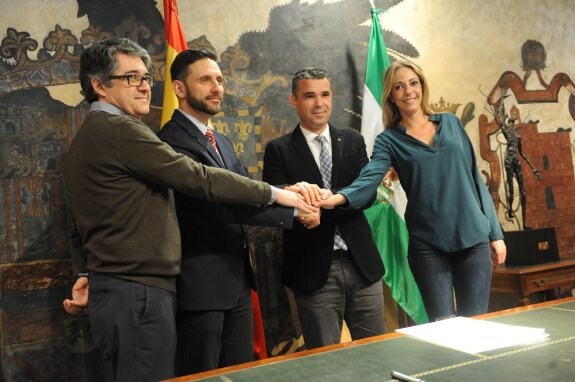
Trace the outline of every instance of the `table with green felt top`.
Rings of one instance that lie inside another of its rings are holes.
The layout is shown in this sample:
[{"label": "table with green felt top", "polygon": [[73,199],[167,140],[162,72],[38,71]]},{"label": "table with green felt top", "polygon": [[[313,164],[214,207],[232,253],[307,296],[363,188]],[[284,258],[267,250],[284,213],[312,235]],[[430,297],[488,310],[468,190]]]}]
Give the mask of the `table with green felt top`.
[{"label": "table with green felt top", "polygon": [[476,354],[471,354],[436,345],[397,333],[389,334],[268,359],[173,379],[170,382],[198,381],[211,382],[315,381],[343,382],[354,381],[393,381],[389,373],[393,370],[430,382],[463,381],[467,382],[500,381],[575,381],[575,298],[566,298],[492,313],[476,317],[501,323],[545,329],[549,335],[549,340],[535,344],[509,347]]}]

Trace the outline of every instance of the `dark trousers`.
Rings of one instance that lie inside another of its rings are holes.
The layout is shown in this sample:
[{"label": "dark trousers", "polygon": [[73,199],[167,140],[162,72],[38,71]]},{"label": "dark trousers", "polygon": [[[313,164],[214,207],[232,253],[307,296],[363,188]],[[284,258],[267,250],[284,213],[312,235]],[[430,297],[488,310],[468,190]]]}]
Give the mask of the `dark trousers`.
[{"label": "dark trousers", "polygon": [[381,281],[371,283],[365,279],[358,269],[351,257],[345,256],[332,260],[329,276],[324,286],[313,292],[302,292],[294,291],[294,295],[305,343],[307,349],[340,343],[342,327],[344,318],[349,329],[352,339],[358,339],[377,335],[385,333],[385,328],[383,298],[383,291]]},{"label": "dark trousers", "polygon": [[174,294],[165,290],[100,274],[91,274],[90,279],[89,304],[89,313],[92,336],[103,356],[106,381],[119,381],[123,382],[140,381],[156,381],[175,377],[176,330],[175,323],[176,300]]},{"label": "dark trousers", "polygon": [[226,310],[198,311],[178,311],[177,318],[179,374],[185,375],[248,362],[253,360],[253,324],[251,290],[245,280],[242,291],[236,305]]},{"label": "dark trousers", "polygon": [[418,285],[429,320],[432,321],[453,316],[473,316],[487,312],[489,300],[492,270],[492,263],[490,253],[490,246],[487,241],[466,249],[450,253],[443,252],[415,240],[410,240],[409,257],[410,268]]}]

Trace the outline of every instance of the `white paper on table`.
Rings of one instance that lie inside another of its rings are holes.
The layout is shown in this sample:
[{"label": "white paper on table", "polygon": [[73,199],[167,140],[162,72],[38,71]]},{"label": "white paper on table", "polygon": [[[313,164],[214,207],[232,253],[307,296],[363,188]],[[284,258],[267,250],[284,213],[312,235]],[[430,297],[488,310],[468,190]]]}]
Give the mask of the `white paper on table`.
[{"label": "white paper on table", "polygon": [[534,328],[503,324],[490,321],[461,317],[456,317],[431,323],[399,329],[397,331],[416,338],[442,346],[473,354],[506,347],[539,342],[550,337],[543,328]]}]

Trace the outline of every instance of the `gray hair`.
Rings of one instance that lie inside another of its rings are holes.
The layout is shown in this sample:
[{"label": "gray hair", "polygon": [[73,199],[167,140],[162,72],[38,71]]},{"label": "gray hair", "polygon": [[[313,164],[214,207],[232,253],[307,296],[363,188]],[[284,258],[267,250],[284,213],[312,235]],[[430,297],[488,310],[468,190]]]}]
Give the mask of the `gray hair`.
[{"label": "gray hair", "polygon": [[83,94],[87,102],[91,103],[98,100],[98,97],[92,86],[91,82],[92,78],[98,78],[104,85],[109,86],[111,85],[110,77],[119,65],[116,55],[122,53],[127,55],[141,58],[145,65],[149,73],[152,69],[152,63],[149,53],[143,48],[132,40],[125,38],[110,38],[95,43],[84,51],[81,56],[80,63],[80,82]]},{"label": "gray hair", "polygon": [[292,95],[296,95],[299,82],[305,79],[325,79],[323,78],[329,79],[329,75],[327,71],[323,69],[316,67],[307,67],[297,71],[294,75],[292,81]]}]

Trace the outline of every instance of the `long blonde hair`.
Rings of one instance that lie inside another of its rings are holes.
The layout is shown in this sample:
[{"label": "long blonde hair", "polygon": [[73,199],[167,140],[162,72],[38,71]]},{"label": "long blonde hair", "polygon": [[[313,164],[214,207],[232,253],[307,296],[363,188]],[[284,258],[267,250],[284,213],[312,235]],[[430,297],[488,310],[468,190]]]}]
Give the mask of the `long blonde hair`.
[{"label": "long blonde hair", "polygon": [[386,70],[383,81],[382,107],[383,115],[383,122],[386,130],[400,123],[401,117],[399,110],[395,104],[391,102],[391,94],[393,86],[392,79],[399,68],[408,68],[414,71],[418,77],[422,87],[422,96],[421,105],[423,113],[427,115],[432,114],[428,101],[429,97],[429,89],[424,75],[421,69],[414,64],[406,61],[395,61]]}]

